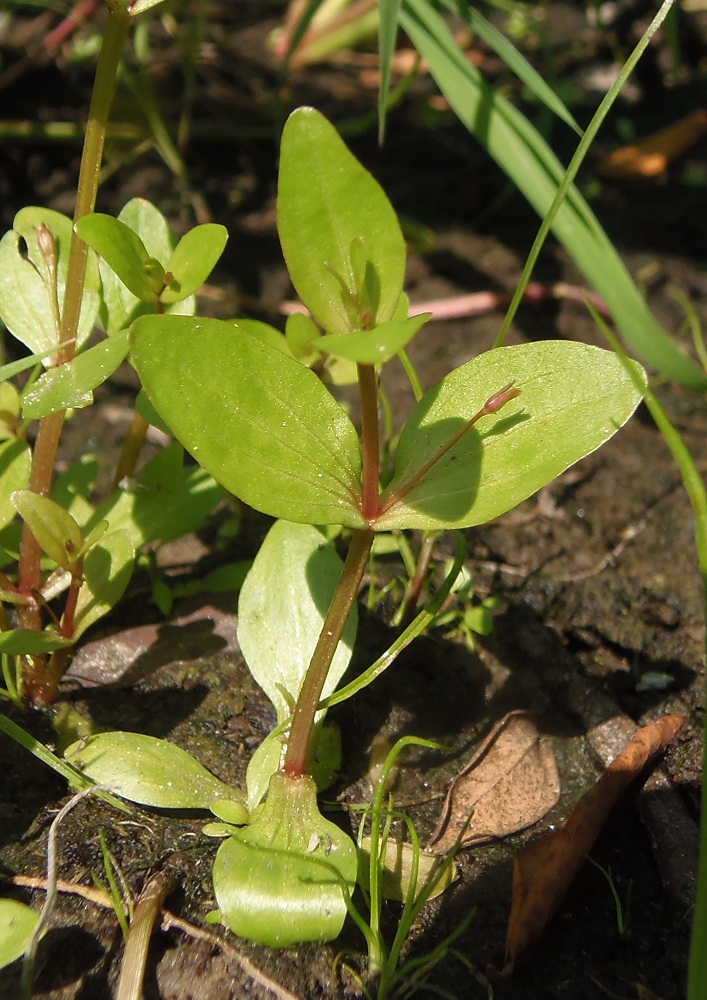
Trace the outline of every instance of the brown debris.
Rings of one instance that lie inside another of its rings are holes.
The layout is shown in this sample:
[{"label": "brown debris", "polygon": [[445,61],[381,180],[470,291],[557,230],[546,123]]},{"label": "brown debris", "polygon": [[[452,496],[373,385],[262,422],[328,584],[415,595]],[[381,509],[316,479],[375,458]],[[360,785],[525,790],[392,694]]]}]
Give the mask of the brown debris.
[{"label": "brown debris", "polygon": [[513,898],[506,940],[506,972],[510,971],[521,953],[539,938],[560,905],[569,886],[595,841],[611,809],[621,793],[673,739],[685,721],[685,716],[669,715],[639,729],[597,782],[579,801],[570,816],[562,826],[529,845],[515,858]]},{"label": "brown debris", "polygon": [[603,177],[614,180],[639,180],[658,176],[664,173],[672,163],[683,155],[700,140],[707,130],[707,110],[700,109],[667,127],[656,132],[637,143],[617,149],[602,159],[597,166],[597,172]]},{"label": "brown debris", "polygon": [[508,714],[489,734],[465,769],[454,779],[448,791],[440,818],[429,845],[435,853],[446,853],[455,846],[460,833],[466,826],[460,842],[463,847],[510,835],[537,822],[555,805],[559,798],[560,785],[554,753],[550,745],[540,739],[532,712],[516,711]]}]

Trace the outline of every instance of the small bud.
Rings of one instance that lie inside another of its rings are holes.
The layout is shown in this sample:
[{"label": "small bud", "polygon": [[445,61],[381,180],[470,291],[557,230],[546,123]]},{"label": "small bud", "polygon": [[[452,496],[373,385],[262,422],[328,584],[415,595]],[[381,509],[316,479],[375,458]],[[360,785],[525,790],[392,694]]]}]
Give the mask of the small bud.
[{"label": "small bud", "polygon": [[56,266],[56,245],[53,235],[46,225],[42,223],[34,229],[39,249],[51,270]]},{"label": "small bud", "polygon": [[485,415],[496,413],[511,400],[521,394],[522,390],[514,387],[516,381],[512,381],[495,393],[487,400],[482,409],[482,413]]}]

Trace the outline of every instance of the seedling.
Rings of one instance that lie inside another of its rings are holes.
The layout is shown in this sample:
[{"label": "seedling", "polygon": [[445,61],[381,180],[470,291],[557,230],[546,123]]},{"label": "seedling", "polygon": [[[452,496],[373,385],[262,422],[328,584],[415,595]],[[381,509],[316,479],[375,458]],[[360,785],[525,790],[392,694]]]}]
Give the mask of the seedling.
[{"label": "seedling", "polygon": [[[402,291],[406,251],[395,213],[377,183],[350,154],[331,125],[315,110],[304,107],[291,115],[283,133],[278,200],[278,229],[291,280],[310,314],[310,346],[318,353],[355,362],[361,403],[361,435],[331,393],[277,331],[245,323],[162,315],[141,315],[133,325],[131,356],[148,398],[166,426],[216,480],[247,503],[277,519],[244,582],[239,611],[239,641],[252,672],[275,706],[278,726],[250,761],[245,794],[190,780],[190,806],[210,806],[225,823],[209,830],[228,834],[215,860],[214,883],[220,919],[242,936],[273,946],[337,936],[356,880],[356,847],[348,835],[318,813],[316,787],[330,779],[334,764],[323,716],[325,707],[369,683],[394,660],[402,642],[340,693],[332,693],[347,666],[355,628],[355,602],[374,536],[390,529],[452,530],[478,524],[508,510],[609,438],[629,418],[641,395],[612,353],[579,344],[539,343],[495,350],[461,366],[424,394],[401,432],[389,481],[381,482],[377,382],[381,366],[398,354],[421,327],[425,317],[408,318]],[[144,737],[102,733],[73,756],[88,775],[133,798],[129,785],[146,781]],[[163,770],[137,800],[163,806],[181,803],[185,766],[167,758],[175,749],[151,740],[151,755]],[[348,553],[342,567],[333,545],[316,525],[338,525],[350,534]],[[430,619],[422,611],[406,634],[411,635]]]},{"label": "seedling", "polygon": [[[110,3],[86,134],[73,221],[52,210],[27,206],[16,215],[12,229],[0,241],[0,321],[30,350],[29,358],[0,370],[0,395],[3,417],[0,429],[0,600],[0,650],[5,696],[19,704],[47,705],[54,699],[72,647],[89,627],[111,610],[125,591],[141,549],[147,542],[166,541],[196,527],[224,494],[208,476],[183,471],[180,448],[167,449],[133,478],[132,474],[153,411],[139,398],[136,416],[115,476],[116,491],[96,510],[89,502],[97,470],[95,461],[80,461],[54,481],[55,460],[67,411],[92,404],[94,390],[113,374],[128,353],[128,328],[144,312],[194,314],[194,294],[209,274],[226,244],[225,227],[209,224],[194,228],[177,243],[161,213],[139,198],[128,204],[118,219],[93,214],[109,109],[120,56],[132,16],[155,3]],[[7,379],[27,368],[35,369],[20,393]],[[88,346],[88,337],[97,325],[107,336],[94,346]],[[28,427],[38,420],[35,445],[28,444]],[[20,536],[13,520],[17,512],[25,523]],[[12,606],[14,622],[3,605]]]}]

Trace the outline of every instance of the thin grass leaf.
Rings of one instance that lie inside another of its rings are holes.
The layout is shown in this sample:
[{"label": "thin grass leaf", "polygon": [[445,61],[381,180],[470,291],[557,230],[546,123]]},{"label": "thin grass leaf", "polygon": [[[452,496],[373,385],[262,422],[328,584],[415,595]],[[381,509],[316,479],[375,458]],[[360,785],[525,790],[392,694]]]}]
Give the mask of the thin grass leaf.
[{"label": "thin grass leaf", "polygon": [[[444,21],[424,0],[404,0],[399,22],[430,66],[430,72],[462,123],[474,134],[543,218],[548,213],[564,177],[564,169],[544,140],[524,116],[490,86],[460,50]],[[567,194],[553,222],[552,231],[573,258],[587,279],[603,298],[626,342],[648,364],[672,380],[698,390],[707,389],[707,379],[675,346],[655,320],[618,254],[587,204],[574,186],[568,186]]]},{"label": "thin grass leaf", "polygon": [[378,32],[380,69],[381,74],[378,98],[379,142],[382,146],[384,138],[390,81],[391,65],[396,42],[400,4],[401,0],[379,0],[379,28]]},{"label": "thin grass leaf", "polygon": [[582,135],[582,130],[565,104],[507,37],[503,34],[478,11],[470,6],[457,0],[443,0],[444,6],[467,22],[473,30],[502,60],[505,64],[543,105],[578,134]]}]

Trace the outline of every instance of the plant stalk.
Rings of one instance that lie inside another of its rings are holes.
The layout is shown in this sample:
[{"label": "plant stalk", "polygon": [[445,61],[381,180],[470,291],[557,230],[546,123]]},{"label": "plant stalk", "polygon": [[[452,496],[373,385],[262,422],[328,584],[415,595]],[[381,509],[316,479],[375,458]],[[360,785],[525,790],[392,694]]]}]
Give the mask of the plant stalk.
[{"label": "plant stalk", "polygon": [[[74,216],[75,222],[94,210],[109,114],[115,90],[116,77],[130,21],[130,12],[111,5],[98,61],[80,167]],[[71,242],[59,341],[58,365],[73,359],[83,297],[88,247],[74,232]],[[32,468],[29,489],[42,496],[50,495],[57,451],[66,411],[59,411],[41,419],[33,453]],[[23,528],[19,562],[19,589],[27,596],[41,587],[41,549],[26,523]],[[44,677],[44,657],[34,657],[24,679],[26,697],[33,702],[46,705],[54,697],[53,684],[47,688]],[[19,611],[18,626],[39,631],[43,625],[40,607],[34,602]]]},{"label": "plant stalk", "polygon": [[354,533],[340,580],[327,614],[295,707],[283,770],[291,777],[301,777],[309,773],[312,737],[316,715],[330,666],[351,610],[356,599],[375,533],[367,528]]},{"label": "plant stalk", "polygon": [[374,366],[359,364],[357,368],[361,409],[362,486],[362,515],[370,522],[378,515],[380,464],[380,456],[377,377]]}]

